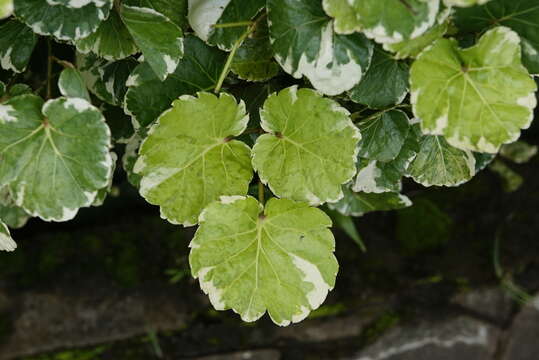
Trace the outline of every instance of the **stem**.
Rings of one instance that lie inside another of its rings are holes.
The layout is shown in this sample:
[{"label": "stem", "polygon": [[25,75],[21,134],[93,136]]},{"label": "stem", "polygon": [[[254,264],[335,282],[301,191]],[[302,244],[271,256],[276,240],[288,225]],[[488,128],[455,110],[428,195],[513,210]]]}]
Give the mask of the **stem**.
[{"label": "stem", "polygon": [[50,99],[52,95],[52,65],[53,59],[52,50],[52,46],[50,38],[48,38],[47,41],[48,56],[47,59],[47,78],[46,99]]},{"label": "stem", "polygon": [[225,80],[228,75],[233,60],[238,49],[242,44],[243,42],[256,28],[257,23],[267,15],[265,13],[260,16],[254,21],[250,22],[250,26],[248,28],[235,43],[228,57],[214,90],[215,93],[219,93]]},{"label": "stem", "polygon": [[228,28],[235,27],[252,26],[254,22],[250,21],[241,21],[239,22],[235,22],[219,24],[215,24],[214,23],[213,28]]},{"label": "stem", "polygon": [[265,202],[265,197],[264,199],[265,193],[265,189],[263,184],[259,179],[258,186],[258,199],[261,204],[264,204]]},{"label": "stem", "polygon": [[254,30],[254,26],[250,26],[241,36],[235,43],[228,57],[224,67],[214,90],[215,93],[219,93],[225,80],[228,75],[233,60],[238,49],[249,34]]},{"label": "stem", "polygon": [[[367,121],[380,116],[385,113],[395,109],[402,108],[410,108],[410,105],[406,104],[400,104],[381,110],[361,120],[363,121]],[[351,115],[352,120],[356,120],[363,111],[363,110],[356,112]]]}]

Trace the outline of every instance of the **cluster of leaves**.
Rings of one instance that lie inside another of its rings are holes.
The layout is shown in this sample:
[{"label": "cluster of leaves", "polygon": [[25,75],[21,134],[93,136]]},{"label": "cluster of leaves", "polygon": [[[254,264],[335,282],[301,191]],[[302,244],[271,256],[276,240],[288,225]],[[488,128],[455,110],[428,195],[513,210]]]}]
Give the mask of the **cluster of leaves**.
[{"label": "cluster of leaves", "polygon": [[[504,145],[515,141],[532,120],[537,88],[532,76],[539,73],[539,6],[532,0],[125,0],[0,0],[0,66],[9,72],[0,87],[0,250],[16,249],[7,227],[20,228],[30,216],[49,221],[70,221],[80,208],[101,205],[110,190],[117,158],[113,150],[123,152],[121,164],[131,182],[149,203],[159,206],[163,218],[175,224],[200,225],[190,245],[190,269],[216,309],[233,309],[246,321],[254,321],[267,312],[279,326],[300,321],[321,304],[334,285],[338,269],[329,214],[345,229],[350,226],[350,216],[411,206],[411,200],[401,193],[403,176],[426,186],[456,186],[469,180],[492,160]],[[49,44],[47,83],[43,90],[30,81],[19,83],[40,38]],[[70,45],[76,52],[76,64],[58,59],[51,52],[51,40]],[[55,88],[51,71],[53,60],[64,67]]]}]

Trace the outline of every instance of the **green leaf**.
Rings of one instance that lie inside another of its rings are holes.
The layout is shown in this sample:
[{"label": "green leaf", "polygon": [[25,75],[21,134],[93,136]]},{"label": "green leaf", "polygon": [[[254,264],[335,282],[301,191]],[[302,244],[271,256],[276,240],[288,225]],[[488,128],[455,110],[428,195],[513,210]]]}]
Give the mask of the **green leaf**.
[{"label": "green leaf", "polygon": [[420,251],[432,249],[438,247],[447,243],[451,238],[452,229],[454,224],[452,218],[441,209],[434,203],[427,199],[423,198],[414,199],[414,204],[410,207],[397,212],[397,216],[396,237],[405,251],[409,254],[414,254]]},{"label": "green leaf", "polygon": [[364,139],[359,143],[359,156],[370,159],[386,162],[394,159],[398,156],[410,130],[410,123],[407,115],[403,112],[399,110],[392,110],[379,113],[360,122],[358,126]]},{"label": "green leaf", "polygon": [[17,247],[17,245],[13,240],[10,234],[8,227],[0,220],[0,251],[6,251],[10,252],[15,250]]},{"label": "green leaf", "polygon": [[529,162],[533,157],[537,155],[538,151],[538,146],[529,144],[523,141],[516,141],[516,142],[509,144],[503,146],[500,151],[500,155],[507,159],[508,159],[515,163],[519,164],[523,164]]},{"label": "green leaf", "polygon": [[73,68],[65,68],[61,73],[58,82],[58,86],[61,93],[63,95],[66,97],[81,98],[89,102],[91,101],[90,96],[86,87],[85,82],[81,74],[77,69]]},{"label": "green leaf", "polygon": [[0,81],[0,98],[3,97],[6,92],[6,86],[4,82]]},{"label": "green leaf", "polygon": [[36,33],[42,35],[51,35],[61,40],[77,40],[88,36],[97,30],[101,22],[107,18],[112,7],[113,0],[86,0],[82,1],[72,0],[57,0],[53,1],[35,0],[14,0],[14,7],[15,15],[30,27]]},{"label": "green leaf", "polygon": [[484,34],[475,46],[465,49],[459,49],[455,39],[441,39],[420,55],[411,68],[411,88],[414,113],[420,119],[423,133],[437,135],[444,135],[450,144],[461,149],[490,153],[496,153],[502,144],[515,141],[520,135],[520,130],[528,127],[533,119],[533,110],[536,105],[535,93],[537,86],[520,62],[520,40],[516,33],[505,27],[497,27]]},{"label": "green leaf", "polygon": [[230,69],[241,79],[249,81],[266,81],[272,78],[278,74],[280,67],[273,59],[273,51],[270,43],[268,30],[266,22],[261,22],[256,28],[254,32],[245,40],[237,51],[235,55]]},{"label": "green leaf", "polygon": [[363,74],[369,67],[372,55],[373,44],[360,34],[344,35],[335,34],[333,30],[333,20],[326,15],[319,1],[305,0],[268,0],[268,16],[270,35],[276,59],[286,72],[296,78],[307,77],[316,89],[327,95],[337,95],[354,87],[362,78]]},{"label": "green leaf", "polygon": [[405,40],[397,43],[385,44],[383,46],[385,50],[395,53],[394,55],[394,59],[415,58],[426,48],[446,34],[449,29],[449,22],[448,18],[451,12],[451,9],[447,9],[440,12],[437,18],[436,24],[429,29],[423,34],[417,38]]},{"label": "green leaf", "polygon": [[[191,26],[199,38],[213,45],[217,45],[220,49],[230,51],[235,43],[247,29],[247,24],[265,7],[265,0],[189,0],[189,13],[188,18]],[[217,27],[213,27],[216,25],[232,24],[245,23],[245,26]]]},{"label": "green leaf", "polygon": [[352,217],[343,215],[338,211],[334,210],[330,208],[324,210],[333,221],[334,225],[346,233],[359,247],[361,251],[366,252],[366,248],[360,235],[357,229]]},{"label": "green leaf", "polygon": [[341,214],[347,216],[362,216],[367,213],[378,211],[384,211],[400,209],[410,206],[412,203],[409,198],[404,195],[393,192],[373,193],[354,192],[347,186],[343,186],[344,198],[335,203],[328,203],[329,208],[337,211]]},{"label": "green leaf", "polygon": [[160,13],[165,16],[184,31],[188,29],[189,25],[187,20],[188,0],[125,0],[124,4],[132,6],[150,8]]},{"label": "green leaf", "polygon": [[250,148],[242,142],[230,138],[239,135],[245,130],[248,120],[243,102],[238,105],[233,97],[224,93],[219,97],[209,93],[200,92],[197,97],[185,95],[174,101],[172,109],[163,113],[149,131],[149,135],[142,144],[133,172],[143,175],[140,184],[140,193],[148,202],[160,206],[162,217],[173,223],[188,226],[195,225],[200,212],[211,202],[218,199],[220,195],[246,195],[253,174],[250,162]]},{"label": "green leaf", "polygon": [[124,154],[122,158],[122,166],[127,175],[128,182],[137,188],[141,187],[140,186],[141,175],[137,174],[133,171],[135,165],[138,158],[138,152],[143,139],[144,138],[137,131],[128,141],[126,145]]},{"label": "green leaf", "polygon": [[83,78],[88,89],[101,100],[112,105],[120,106],[123,105],[124,100],[127,89],[126,83],[131,73],[139,63],[135,59],[129,58],[113,62],[110,62],[106,60],[100,59],[94,54],[82,55],[84,54],[77,54],[77,63]]},{"label": "green leaf", "polygon": [[3,221],[7,226],[11,228],[16,229],[23,227],[26,223],[30,216],[21,208],[16,205],[11,195],[10,195],[8,186],[4,186],[3,188],[0,188],[0,221]]},{"label": "green leaf", "polygon": [[144,63],[139,65],[133,72],[127,82],[129,89],[126,95],[125,109],[133,118],[135,128],[144,127],[150,124],[165,110],[170,107],[172,101],[185,94],[193,94],[197,92],[213,89],[218,79],[226,61],[226,53],[210,47],[194,36],[190,35],[185,38],[185,55],[174,72],[164,82],[160,81],[148,65]]},{"label": "green leaf", "polygon": [[[418,124],[414,124],[409,130],[404,142],[400,148],[397,156],[393,159],[386,162],[363,158],[360,158],[357,164],[358,168],[358,172],[353,185],[354,192],[376,193],[377,194],[387,192],[400,192],[402,187],[402,178],[405,174],[410,164],[417,154],[419,150],[419,144],[420,132]],[[411,120],[410,124],[414,123]]]},{"label": "green leaf", "polygon": [[20,83],[19,84],[15,84],[10,87],[8,93],[9,97],[13,97],[26,94],[31,94],[33,91],[31,87],[26,84]]},{"label": "green leaf", "polygon": [[353,185],[353,190],[356,192],[373,193],[378,194],[388,192],[400,192],[402,188],[402,184],[401,180],[405,172],[404,168],[396,171],[385,163],[374,160],[361,159],[358,163],[358,172]]},{"label": "green leaf", "polygon": [[94,200],[92,204],[92,206],[98,207],[104,204],[104,202],[106,198],[111,192],[113,184],[113,179],[114,173],[116,169],[116,165],[118,158],[117,154],[111,151],[112,167],[109,177],[107,185],[103,188],[98,190],[98,191]]},{"label": "green leaf", "polygon": [[37,42],[37,37],[29,27],[16,20],[10,20],[0,26],[0,66],[6,70],[11,70],[18,73],[19,72],[24,72]]},{"label": "green leaf", "polygon": [[127,28],[124,24],[117,11],[113,9],[107,19],[101,23],[97,31],[86,37],[75,42],[78,51],[85,54],[92,52],[107,60],[112,61],[122,59],[138,52],[138,48]]},{"label": "green leaf", "polygon": [[100,112],[86,101],[78,98],[61,98],[47,101],[43,106],[43,99],[33,95],[22,95],[9,100],[0,106],[0,155],[3,159],[0,163],[0,186],[8,184],[16,204],[33,216],[38,216],[45,220],[64,221],[72,219],[76,214],[79,208],[89,206],[93,202],[98,190],[106,186],[110,175],[112,164],[110,152],[110,132]]},{"label": "green leaf", "polygon": [[183,35],[182,30],[165,16],[150,8],[145,8],[122,5],[120,13],[120,17],[131,35],[135,43],[143,53],[145,61],[149,64],[159,78],[163,80],[170,74],[174,72],[179,62],[183,55]]},{"label": "green leaf", "polygon": [[13,12],[13,0],[0,0],[0,19],[3,19],[9,17]]},{"label": "green leaf", "polygon": [[474,152],[473,154],[475,159],[475,172],[477,173],[481,171],[487,167],[494,159],[496,156],[495,154],[481,153]]},{"label": "green leaf", "polygon": [[371,65],[360,83],[350,90],[348,94],[352,101],[377,109],[382,108],[401,103],[408,92],[408,86],[409,66],[404,62],[394,60],[390,55],[379,48],[375,47]]},{"label": "green leaf", "polygon": [[394,43],[419,37],[433,25],[439,10],[440,0],[408,0],[404,1],[386,0],[323,0],[324,8],[329,15],[335,18],[335,30],[339,33],[347,34],[357,31],[361,31],[368,37],[380,43]]},{"label": "green leaf", "polygon": [[468,7],[476,5],[482,5],[492,0],[444,0],[444,3],[448,6]]},{"label": "green leaf", "polygon": [[497,174],[501,177],[503,184],[504,191],[509,192],[513,192],[519,189],[522,185],[524,181],[523,177],[516,172],[504,163],[503,161],[496,159],[489,165],[489,169]]},{"label": "green leaf", "polygon": [[476,173],[475,165],[476,161],[472,151],[461,150],[452,146],[441,136],[437,136],[425,135],[420,140],[420,149],[417,155],[408,168],[408,175],[412,177],[415,181],[425,186],[457,186],[471,179]]},{"label": "green leaf", "polygon": [[493,25],[501,25],[509,27],[520,35],[522,43],[522,61],[532,74],[539,74],[539,33],[536,26],[539,22],[539,8],[536,0],[521,0],[517,1],[509,0],[495,0],[487,3],[483,6],[477,6],[468,8],[458,9],[455,14],[455,22],[459,29],[464,32],[482,32],[485,28],[489,28]]},{"label": "green leaf", "polygon": [[334,287],[338,264],[333,254],[335,242],[330,230],[331,220],[321,210],[310,207],[306,204],[285,199],[270,199],[264,207],[251,197],[222,197],[220,201],[211,203],[200,216],[200,226],[190,245],[191,251],[189,259],[193,276],[199,279],[202,290],[208,295],[213,306],[218,310],[233,309],[245,321],[251,322],[257,320],[267,311],[273,322],[281,326],[301,321],[322,304],[330,290]]},{"label": "green leaf", "polygon": [[275,195],[296,200],[308,202],[312,205],[338,201],[342,196],[341,185],[351,180],[355,173],[355,161],[360,133],[350,120],[348,111],[340,106],[334,101],[323,97],[318,93],[310,89],[297,89],[296,85],[269,96],[261,112],[261,126],[268,133],[259,137],[253,149],[253,165],[263,183],[268,185]]}]

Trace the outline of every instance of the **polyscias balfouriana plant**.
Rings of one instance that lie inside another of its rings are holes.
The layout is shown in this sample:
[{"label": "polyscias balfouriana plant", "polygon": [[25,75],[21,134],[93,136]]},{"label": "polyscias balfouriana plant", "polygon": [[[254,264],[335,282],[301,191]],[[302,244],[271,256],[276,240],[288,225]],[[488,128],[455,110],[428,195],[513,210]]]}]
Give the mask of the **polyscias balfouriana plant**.
[{"label": "polyscias balfouriana plant", "polygon": [[[539,8],[533,0],[165,0],[0,0],[0,114],[0,250],[13,251],[17,246],[7,229],[22,227],[30,216],[49,221],[71,220],[81,207],[100,206],[111,189],[118,150],[123,154],[120,165],[143,198],[160,208],[161,216],[173,224],[199,227],[190,245],[190,270],[217,310],[233,309],[246,321],[255,321],[267,312],[275,324],[284,325],[300,321],[322,304],[335,283],[338,270],[331,219],[350,232],[350,218],[374,211],[398,209],[412,205],[410,199],[401,193],[403,176],[425,186],[456,186],[469,180],[530,125],[536,103],[534,74],[539,74]],[[46,51],[46,74],[33,62]]]}]

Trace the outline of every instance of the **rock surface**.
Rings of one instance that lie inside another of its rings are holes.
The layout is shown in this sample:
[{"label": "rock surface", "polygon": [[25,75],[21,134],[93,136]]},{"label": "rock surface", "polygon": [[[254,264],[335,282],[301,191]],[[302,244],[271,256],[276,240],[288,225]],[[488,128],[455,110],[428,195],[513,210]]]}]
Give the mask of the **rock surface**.
[{"label": "rock surface", "polygon": [[488,360],[493,359],[500,333],[499,329],[476,320],[465,317],[459,317],[438,323],[423,323],[413,326],[396,327],[383,336],[374,344],[350,359],[359,360],[450,360],[461,359]]},{"label": "rock surface", "polygon": [[518,315],[514,318],[513,323],[506,336],[505,350],[501,360],[537,360],[539,356],[539,293],[528,305],[524,306]]}]

